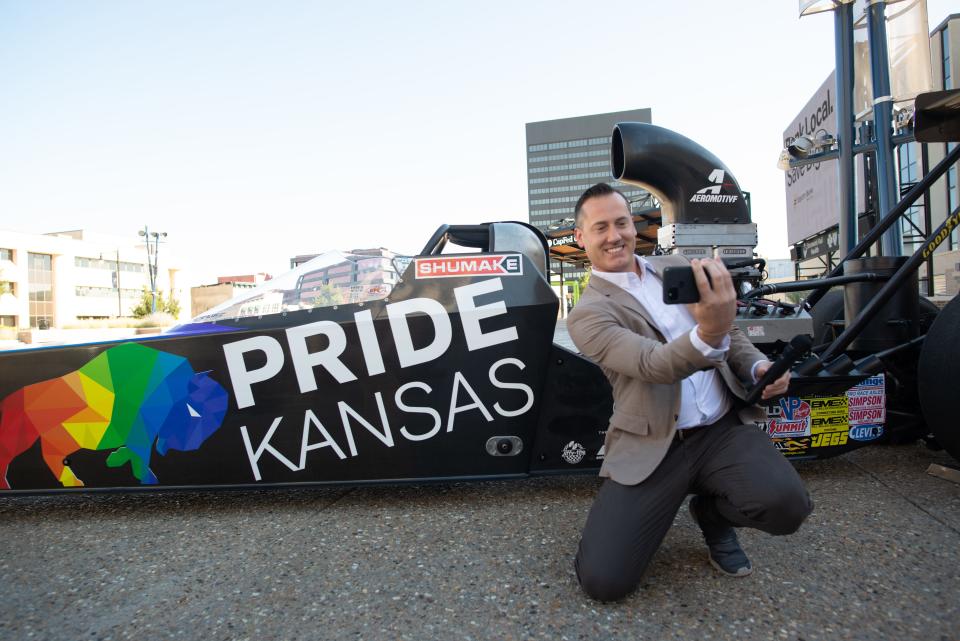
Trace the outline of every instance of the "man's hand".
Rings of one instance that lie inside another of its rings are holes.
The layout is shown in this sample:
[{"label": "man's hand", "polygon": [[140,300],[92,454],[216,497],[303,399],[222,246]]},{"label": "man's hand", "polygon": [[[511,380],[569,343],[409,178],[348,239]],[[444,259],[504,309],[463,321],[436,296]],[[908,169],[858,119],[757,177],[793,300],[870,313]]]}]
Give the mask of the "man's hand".
[{"label": "man's hand", "polygon": [[[724,338],[730,330],[736,313],[736,294],[731,276],[721,259],[692,259],[691,264],[694,277],[700,296],[700,301],[689,306],[691,313],[698,325],[698,337],[713,347],[721,347]],[[706,275],[710,276],[709,282]]]},{"label": "man's hand", "polygon": [[[791,372],[788,370],[773,382],[764,387],[762,394],[762,399],[766,400],[786,393],[788,388],[791,376]],[[765,361],[756,366],[755,375],[758,380],[765,374],[772,364],[770,361]]]}]

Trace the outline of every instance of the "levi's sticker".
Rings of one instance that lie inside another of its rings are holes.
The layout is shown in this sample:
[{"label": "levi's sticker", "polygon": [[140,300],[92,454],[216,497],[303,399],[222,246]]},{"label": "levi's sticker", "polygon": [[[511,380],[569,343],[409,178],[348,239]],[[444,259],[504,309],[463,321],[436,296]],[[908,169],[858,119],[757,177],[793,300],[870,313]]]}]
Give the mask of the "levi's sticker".
[{"label": "levi's sticker", "polygon": [[442,256],[415,259],[415,275],[416,279],[455,277],[494,276],[522,275],[522,260],[520,254],[504,254],[500,255]]}]

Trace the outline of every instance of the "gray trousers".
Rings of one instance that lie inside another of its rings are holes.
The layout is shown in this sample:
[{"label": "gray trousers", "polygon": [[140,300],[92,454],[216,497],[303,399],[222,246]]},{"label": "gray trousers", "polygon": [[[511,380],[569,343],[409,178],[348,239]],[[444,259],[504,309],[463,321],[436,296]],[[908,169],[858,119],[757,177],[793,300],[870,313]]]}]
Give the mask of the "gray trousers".
[{"label": "gray trousers", "polygon": [[597,600],[608,601],[619,599],[634,590],[688,494],[707,497],[703,511],[710,522],[755,528],[778,536],[795,532],[812,510],[811,499],[794,468],[774,447],[769,437],[754,426],[741,425],[729,414],[710,427],[697,430],[682,440],[675,439],[664,459],[650,477],[635,486],[622,485],[608,478],[603,483],[587,518],[575,562],[578,580],[586,593]]}]

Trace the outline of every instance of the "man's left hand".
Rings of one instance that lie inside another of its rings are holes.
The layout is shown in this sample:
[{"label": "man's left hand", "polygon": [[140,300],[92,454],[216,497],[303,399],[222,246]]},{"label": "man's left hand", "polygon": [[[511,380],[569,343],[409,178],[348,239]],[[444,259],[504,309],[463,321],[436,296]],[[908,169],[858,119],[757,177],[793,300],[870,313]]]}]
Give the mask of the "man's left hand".
[{"label": "man's left hand", "polygon": [[[768,399],[785,394],[788,389],[791,376],[791,372],[788,370],[776,380],[764,387],[762,394],[762,399]],[[758,380],[765,374],[772,364],[770,361],[765,361],[756,366],[755,375]]]}]

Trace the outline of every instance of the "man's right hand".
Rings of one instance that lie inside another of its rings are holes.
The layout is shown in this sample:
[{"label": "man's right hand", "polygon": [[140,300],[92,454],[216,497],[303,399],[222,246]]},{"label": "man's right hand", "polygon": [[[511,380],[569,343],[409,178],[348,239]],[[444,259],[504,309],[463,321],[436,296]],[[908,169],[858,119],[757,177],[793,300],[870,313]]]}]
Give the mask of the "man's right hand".
[{"label": "man's right hand", "polygon": [[[736,314],[736,294],[731,276],[721,259],[692,259],[691,264],[694,277],[700,296],[700,302],[688,306],[698,326],[698,336],[706,343],[714,347],[720,347],[731,328]],[[709,282],[706,275],[710,276]]]}]

